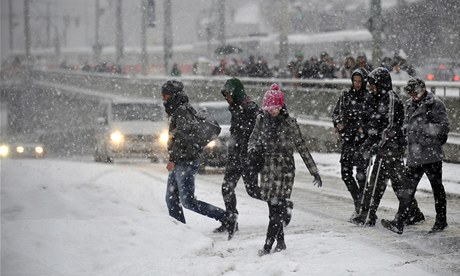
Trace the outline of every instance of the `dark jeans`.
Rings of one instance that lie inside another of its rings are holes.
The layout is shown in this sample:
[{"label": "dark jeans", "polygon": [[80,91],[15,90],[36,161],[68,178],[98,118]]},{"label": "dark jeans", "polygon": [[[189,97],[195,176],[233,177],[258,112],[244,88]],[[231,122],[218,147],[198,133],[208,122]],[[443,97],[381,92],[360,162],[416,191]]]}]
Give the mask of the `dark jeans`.
[{"label": "dark jeans", "polygon": [[286,199],[273,198],[267,201],[269,209],[269,223],[266,236],[265,247],[270,250],[275,240],[278,241],[284,241],[283,219],[285,215],[286,209]]},{"label": "dark jeans", "polygon": [[399,204],[398,212],[396,216],[396,220],[403,221],[410,215],[409,210],[410,210],[411,202],[415,196],[416,191],[423,174],[426,174],[430,182],[435,200],[436,222],[446,222],[447,203],[445,190],[442,181],[442,161],[415,167],[407,167],[406,174],[407,181]]},{"label": "dark jeans", "polygon": [[235,191],[235,189],[240,178],[242,177],[248,195],[256,199],[261,199],[260,193],[260,189],[258,185],[258,172],[254,171],[250,166],[245,166],[242,164],[246,164],[244,160],[232,161],[229,160],[227,164],[224,176],[224,180],[222,184],[222,193],[226,210],[231,213],[239,214],[236,207],[237,205],[237,201]]},{"label": "dark jeans", "polygon": [[[404,191],[403,187],[405,180],[404,161],[403,163],[402,153],[394,153],[391,155],[389,154],[383,157],[379,155],[375,158],[369,182],[364,191],[364,197],[363,204],[361,207],[360,217],[364,220],[369,213],[369,220],[375,223],[375,219],[377,218],[376,213],[380,202],[386,189],[388,181],[391,180],[392,187],[398,199],[401,200]],[[420,212],[416,199],[412,197],[408,205],[410,214],[414,214]]]},{"label": "dark jeans", "polygon": [[200,165],[199,159],[194,161],[183,163],[176,163],[174,169],[169,174],[166,193],[166,202],[170,216],[185,224],[186,222],[182,206],[195,212],[222,222],[226,216],[226,212],[222,209],[202,201],[197,200],[194,194],[195,192],[195,175]]}]

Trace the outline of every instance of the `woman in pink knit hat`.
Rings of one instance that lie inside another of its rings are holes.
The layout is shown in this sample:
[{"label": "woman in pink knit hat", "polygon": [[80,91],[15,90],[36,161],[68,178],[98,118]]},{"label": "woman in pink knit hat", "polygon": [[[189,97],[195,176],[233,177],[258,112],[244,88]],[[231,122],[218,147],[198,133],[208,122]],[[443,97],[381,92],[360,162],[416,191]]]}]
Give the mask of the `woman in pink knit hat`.
[{"label": "woman in pink knit hat", "polygon": [[283,227],[289,223],[290,219],[290,212],[292,209],[292,202],[289,200],[292,192],[295,174],[294,149],[298,151],[310,173],[314,178],[313,184],[319,187],[322,187],[322,181],[315,163],[307,147],[295,118],[290,117],[285,106],[284,95],[277,84],[272,84],[269,90],[265,93],[263,101],[263,114],[258,115],[254,129],[249,142],[249,155],[262,151],[264,163],[261,170],[261,177],[260,186],[262,199],[267,201],[269,209],[269,222],[266,239],[263,249],[259,250],[259,255],[262,256],[270,253],[275,240],[276,242],[275,253],[286,249]]}]

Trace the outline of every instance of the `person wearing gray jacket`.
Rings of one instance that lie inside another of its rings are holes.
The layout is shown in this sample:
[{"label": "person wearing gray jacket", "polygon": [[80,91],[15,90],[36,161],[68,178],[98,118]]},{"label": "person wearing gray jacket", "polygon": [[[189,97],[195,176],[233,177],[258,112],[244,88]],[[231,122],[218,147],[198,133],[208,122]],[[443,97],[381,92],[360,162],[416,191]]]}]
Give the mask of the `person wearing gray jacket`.
[{"label": "person wearing gray jacket", "polygon": [[408,206],[415,195],[418,184],[423,175],[426,174],[430,182],[432,188],[435,201],[436,218],[435,223],[430,232],[432,233],[442,231],[448,226],[446,217],[447,209],[446,195],[442,181],[442,166],[443,154],[442,145],[447,141],[447,137],[450,130],[450,125],[444,103],[432,93],[427,91],[424,81],[418,78],[413,78],[408,81],[405,90],[410,97],[406,105],[406,114],[404,123],[404,127],[407,134],[408,149],[406,167],[406,184],[399,203],[399,208],[394,220],[382,220],[381,222],[384,227],[399,234],[403,234],[404,222],[408,215]]}]

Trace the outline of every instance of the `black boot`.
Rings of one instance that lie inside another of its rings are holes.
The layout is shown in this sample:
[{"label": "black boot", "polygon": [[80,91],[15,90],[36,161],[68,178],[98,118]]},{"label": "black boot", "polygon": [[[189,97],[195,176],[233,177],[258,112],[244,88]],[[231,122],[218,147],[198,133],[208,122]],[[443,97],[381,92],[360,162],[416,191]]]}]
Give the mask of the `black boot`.
[{"label": "black boot", "polygon": [[293,202],[287,199],[286,200],[286,209],[284,214],[283,223],[286,228],[290,222],[292,217],[293,203]]},{"label": "black boot", "polygon": [[279,239],[281,240],[277,240],[277,244],[274,250],[276,252],[280,252],[284,250],[286,250],[287,247],[286,246],[284,239]]},{"label": "black boot", "polygon": [[266,245],[265,244],[262,250],[261,248],[258,252],[258,255],[261,257],[265,255],[271,254],[270,253],[271,249],[272,248]]},{"label": "black boot", "polygon": [[425,218],[423,213],[419,210],[418,210],[415,215],[414,215],[410,217],[405,221],[406,225],[413,225],[417,223],[425,221]]},{"label": "black boot", "polygon": [[400,223],[394,220],[393,221],[382,219],[381,222],[382,226],[391,231],[401,235],[403,233],[404,225],[403,223]]},{"label": "black boot", "polygon": [[217,228],[213,230],[213,233],[221,233],[225,231],[227,231],[227,229],[225,225],[223,224]]},{"label": "black boot", "polygon": [[237,216],[236,214],[228,213],[222,222],[228,232],[228,240],[230,240],[232,239],[235,232],[236,232],[237,222]]},{"label": "black boot", "polygon": [[[213,230],[213,233],[221,233],[227,231],[227,229],[225,225],[223,224],[217,228]],[[236,223],[235,230],[235,232],[238,232],[239,231],[238,227],[238,223]]]},{"label": "black boot", "polygon": [[448,225],[446,221],[436,221],[434,225],[429,233],[434,233],[443,231]]}]

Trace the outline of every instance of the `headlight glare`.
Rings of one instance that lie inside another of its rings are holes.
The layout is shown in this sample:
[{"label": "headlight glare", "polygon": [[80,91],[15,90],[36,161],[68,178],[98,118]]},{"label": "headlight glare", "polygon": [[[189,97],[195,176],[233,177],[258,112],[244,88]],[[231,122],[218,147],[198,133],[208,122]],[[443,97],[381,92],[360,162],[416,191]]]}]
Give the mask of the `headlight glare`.
[{"label": "headlight glare", "polygon": [[38,154],[42,154],[44,151],[43,147],[39,146],[35,147],[35,152]]},{"label": "headlight glare", "polygon": [[207,146],[207,147],[212,148],[214,148],[217,144],[216,140],[212,140],[214,141],[209,142]]},{"label": "headlight glare", "polygon": [[112,142],[112,143],[116,144],[120,144],[123,140],[124,139],[123,135],[120,131],[116,131],[112,133],[111,132],[110,138]]},{"label": "headlight glare", "polygon": [[7,157],[9,154],[9,147],[6,145],[0,145],[0,157]]},{"label": "headlight glare", "polygon": [[17,146],[16,148],[16,152],[22,154],[20,153],[24,153],[24,147],[20,146]]},{"label": "headlight glare", "polygon": [[159,140],[160,144],[165,145],[167,145],[169,138],[169,131],[167,130],[163,130],[165,131],[162,131],[159,137]]}]

